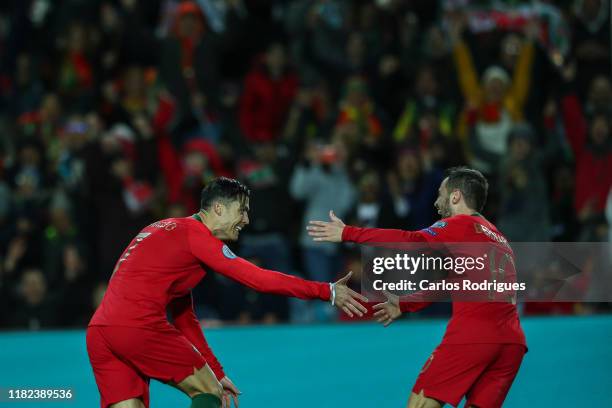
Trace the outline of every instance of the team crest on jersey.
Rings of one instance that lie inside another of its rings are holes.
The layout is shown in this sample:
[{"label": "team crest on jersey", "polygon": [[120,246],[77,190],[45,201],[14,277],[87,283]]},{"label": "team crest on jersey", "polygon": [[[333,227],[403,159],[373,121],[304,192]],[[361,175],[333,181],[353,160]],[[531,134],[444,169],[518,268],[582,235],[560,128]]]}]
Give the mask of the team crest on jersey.
[{"label": "team crest on jersey", "polygon": [[223,255],[227,258],[230,259],[235,259],[237,256],[231,251],[227,245],[223,245],[222,250]]}]

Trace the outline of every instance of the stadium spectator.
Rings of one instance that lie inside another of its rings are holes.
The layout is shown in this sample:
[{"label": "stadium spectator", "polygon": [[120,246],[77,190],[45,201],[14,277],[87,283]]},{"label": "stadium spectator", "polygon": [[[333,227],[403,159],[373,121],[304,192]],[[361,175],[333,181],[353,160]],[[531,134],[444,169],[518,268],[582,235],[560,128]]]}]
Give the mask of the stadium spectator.
[{"label": "stadium spectator", "polygon": [[[456,107],[452,101],[446,98],[443,94],[438,80],[435,76],[435,71],[433,67],[424,65],[417,72],[413,91],[405,102],[403,110],[393,130],[393,138],[395,143],[411,144],[423,148],[428,148],[432,139],[438,134],[447,138],[454,138],[454,129],[456,117]],[[430,116],[433,120],[423,120]]]},{"label": "stadium spectator", "polygon": [[243,93],[240,104],[240,125],[245,138],[252,142],[273,141],[279,139],[288,110],[296,94],[298,82],[298,78],[289,65],[284,45],[276,42],[270,44],[261,58],[256,60],[254,66],[246,76]]},{"label": "stadium spectator", "polygon": [[10,326],[29,330],[37,330],[55,327],[58,323],[57,304],[58,299],[49,293],[44,275],[39,269],[26,269],[23,273],[20,283],[14,306],[9,317],[9,322]]},{"label": "stadium spectator", "polygon": [[515,63],[514,70],[511,75],[503,68],[497,65],[491,65],[483,73],[480,82],[468,44],[461,37],[464,24],[457,20],[451,28],[454,44],[453,50],[457,72],[466,107],[459,130],[467,144],[472,166],[487,174],[492,174],[496,172],[499,159],[506,154],[508,135],[513,123],[522,119],[524,115],[523,110],[530,84],[532,63],[534,55],[534,44],[529,40],[523,45]]},{"label": "stadium spectator", "polygon": [[75,226],[70,213],[69,203],[65,196],[57,196],[51,206],[49,213],[49,224],[44,232],[43,251],[42,265],[49,288],[58,288],[63,280],[63,271],[65,260],[65,251],[68,246],[79,241],[78,231]]},{"label": "stadium spectator", "polygon": [[610,78],[607,76],[597,76],[591,80],[588,97],[586,100],[585,109],[585,114],[591,115],[597,112],[607,113],[608,115],[612,115],[612,86],[610,82]]},{"label": "stadium spectator", "polygon": [[578,63],[577,76],[578,91],[582,98],[586,95],[591,79],[599,75],[610,76],[610,2],[603,0],[575,0],[573,6],[572,27],[574,53]]},{"label": "stadium spectator", "polygon": [[552,236],[549,204],[548,200],[549,194],[546,183],[545,174],[546,169],[561,152],[559,137],[553,130],[549,131],[544,146],[538,146],[536,135],[532,127],[524,123],[519,123],[514,126],[510,133],[508,143],[508,155],[501,163],[499,172],[500,210],[500,215],[498,223],[499,228],[510,241],[523,242],[548,242]]},{"label": "stadium spectator", "polygon": [[179,122],[189,120],[193,98],[197,95],[203,96],[206,103],[212,106],[217,106],[218,91],[217,87],[218,79],[218,67],[217,52],[214,38],[205,21],[204,15],[195,1],[185,1],[179,3],[173,11],[173,19],[168,36],[162,40],[159,71],[162,80],[177,102]]},{"label": "stadium spectator", "polygon": [[87,107],[93,107],[94,102],[93,98],[94,94],[95,77],[93,62],[91,58],[92,48],[92,36],[91,27],[79,22],[75,22],[69,26],[63,40],[63,45],[59,51],[63,54],[61,63],[58,74],[59,84],[59,91],[67,105],[72,109]]},{"label": "stadium spectator", "polygon": [[95,221],[96,241],[95,248],[100,276],[107,277],[111,275],[116,259],[116,253],[120,253],[132,235],[138,231],[143,224],[152,219],[150,209],[154,193],[150,184],[144,179],[139,178],[142,163],[147,157],[137,148],[141,146],[136,140],[137,134],[126,125],[117,124],[92,145],[86,155],[86,172],[89,183],[88,195],[95,198],[90,209]]},{"label": "stadium spectator", "polygon": [[294,154],[302,151],[307,143],[313,140],[319,139],[323,139],[332,132],[337,116],[336,108],[327,82],[321,79],[312,79],[301,84],[289,111],[283,132],[283,143],[287,145],[288,149]]},{"label": "stadium spectator", "polygon": [[[355,192],[344,163],[345,158],[342,145],[317,145],[313,143],[307,147],[303,160],[296,167],[292,175],[289,186],[291,195],[294,199],[303,201],[305,206],[301,229],[300,240],[304,269],[310,279],[319,281],[332,279],[340,271],[342,264],[341,252],[333,245],[320,245],[309,239],[306,229],[309,220],[325,217],[331,208],[338,214],[346,215],[353,205],[355,200]],[[317,306],[316,319],[324,321],[330,319],[333,309],[322,304]]]},{"label": "stadium spectator", "polygon": [[92,290],[90,271],[89,272],[83,251],[77,245],[71,244],[63,247],[62,260],[62,282],[59,288],[60,300],[58,308],[59,319],[58,324],[65,327],[81,327],[87,324],[90,314],[90,294]]},{"label": "stadium spectator", "polygon": [[576,96],[568,95],[563,100],[563,109],[565,130],[574,155],[576,166],[576,188],[574,205],[580,220],[584,222],[602,215],[605,207],[608,193],[612,184],[612,157],[610,131],[610,119],[607,113],[601,112],[594,113],[589,123],[583,115],[579,100]]},{"label": "stadium spectator", "polygon": [[352,164],[350,170],[352,175],[359,175],[368,167],[372,167],[379,171],[385,170],[388,166],[391,155],[391,142],[386,131],[388,122],[385,114],[370,94],[368,85],[363,77],[354,76],[348,78],[344,86],[344,93],[339,102],[339,110],[332,138],[347,150],[349,160]]},{"label": "stadium spectator", "polygon": [[401,219],[396,208],[386,192],[382,190],[380,177],[378,173],[374,171],[367,171],[360,179],[357,184],[358,192],[358,199],[356,204],[352,211],[346,218],[354,225],[365,227],[376,227],[388,225],[393,226],[401,225]]},{"label": "stadium spectator", "polygon": [[553,176],[551,202],[551,218],[553,229],[552,241],[570,242],[578,236],[579,229],[577,217],[574,205],[574,199],[575,181],[572,166],[568,163],[562,163],[553,167]]},{"label": "stadium spectator", "polygon": [[437,196],[436,182],[443,180],[443,171],[435,166],[428,151],[423,151],[420,155],[416,149],[404,148],[398,152],[394,169],[388,173],[387,180],[395,211],[402,221],[398,226],[408,229],[420,229],[429,226],[437,218],[435,210],[430,201]]},{"label": "stadium spectator", "polygon": [[11,111],[13,115],[18,117],[21,114],[35,110],[39,105],[44,93],[44,87],[39,76],[39,71],[36,66],[36,61],[33,61],[32,55],[27,53],[23,53],[17,56],[15,77],[13,83],[7,84],[7,89],[3,92],[6,106]]}]

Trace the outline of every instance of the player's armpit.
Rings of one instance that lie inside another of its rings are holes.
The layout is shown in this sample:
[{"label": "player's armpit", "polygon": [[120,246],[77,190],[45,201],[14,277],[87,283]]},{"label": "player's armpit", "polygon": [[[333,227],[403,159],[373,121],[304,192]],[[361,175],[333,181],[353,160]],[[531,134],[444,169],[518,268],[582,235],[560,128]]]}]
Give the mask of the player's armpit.
[{"label": "player's armpit", "polygon": [[204,358],[218,379],[222,379],[225,375],[222,367],[206,341],[200,324],[194,311],[193,306],[192,294],[191,293],[171,301],[168,307],[173,319],[173,324],[196,348]]}]

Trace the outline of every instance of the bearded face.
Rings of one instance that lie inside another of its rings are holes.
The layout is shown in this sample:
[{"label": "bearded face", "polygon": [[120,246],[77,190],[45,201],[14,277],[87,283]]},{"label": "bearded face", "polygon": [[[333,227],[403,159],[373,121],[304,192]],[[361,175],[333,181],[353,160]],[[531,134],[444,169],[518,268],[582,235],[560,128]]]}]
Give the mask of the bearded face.
[{"label": "bearded face", "polygon": [[452,215],[451,211],[450,202],[450,194],[447,188],[447,178],[442,183],[438,191],[438,196],[436,200],[434,205],[436,208],[441,218],[446,218]]}]

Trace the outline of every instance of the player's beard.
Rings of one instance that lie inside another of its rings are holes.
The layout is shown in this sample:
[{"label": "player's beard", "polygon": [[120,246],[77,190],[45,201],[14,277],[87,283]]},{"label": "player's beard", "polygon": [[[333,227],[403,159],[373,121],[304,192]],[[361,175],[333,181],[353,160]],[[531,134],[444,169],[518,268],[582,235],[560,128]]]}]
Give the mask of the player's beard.
[{"label": "player's beard", "polygon": [[443,202],[438,209],[438,212],[441,218],[447,218],[451,216],[450,201],[450,197],[447,198],[447,199],[443,201]]}]

